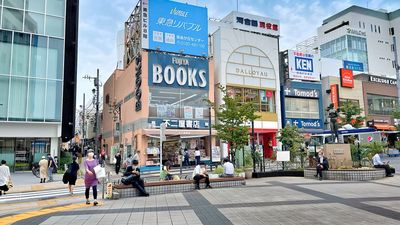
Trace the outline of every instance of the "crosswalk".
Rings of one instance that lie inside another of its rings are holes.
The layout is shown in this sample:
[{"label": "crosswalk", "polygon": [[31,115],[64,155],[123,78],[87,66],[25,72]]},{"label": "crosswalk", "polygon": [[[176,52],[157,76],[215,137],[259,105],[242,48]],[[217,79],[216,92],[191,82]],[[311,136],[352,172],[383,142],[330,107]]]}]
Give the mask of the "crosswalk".
[{"label": "crosswalk", "polygon": [[[64,189],[56,189],[50,190],[36,191],[26,192],[16,193],[12,193],[0,196],[0,204],[2,203],[6,203],[22,201],[28,201],[46,199],[57,197],[66,196],[70,195],[70,194],[66,188],[62,188]],[[85,187],[78,187],[74,188],[74,195],[81,194],[85,193]]]}]

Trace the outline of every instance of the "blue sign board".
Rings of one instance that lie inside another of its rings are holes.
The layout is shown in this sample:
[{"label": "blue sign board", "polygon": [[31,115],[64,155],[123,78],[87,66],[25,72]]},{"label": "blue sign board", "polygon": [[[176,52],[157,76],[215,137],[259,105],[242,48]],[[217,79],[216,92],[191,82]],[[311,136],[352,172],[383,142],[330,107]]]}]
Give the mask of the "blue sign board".
[{"label": "blue sign board", "polygon": [[321,119],[309,119],[291,118],[286,118],[285,120],[285,124],[289,123],[298,127],[298,128],[309,129],[322,129],[323,127],[323,123]]},{"label": "blue sign board", "polygon": [[166,0],[143,0],[142,7],[142,48],[191,55],[208,57],[208,15],[207,8]]},{"label": "blue sign board", "polygon": [[344,60],[343,63],[343,67],[346,69],[350,69],[354,71],[358,71],[363,72],[364,70],[363,63],[351,61],[348,61]]},{"label": "blue sign board", "polygon": [[209,77],[209,73],[208,60],[203,58],[184,57],[184,56],[173,55],[149,52],[148,69],[149,82],[149,86],[169,87],[184,88],[193,88],[197,89],[208,90]]},{"label": "blue sign board", "polygon": [[314,71],[313,66],[313,59],[309,58],[299,57],[295,57],[295,67],[297,71],[309,72],[312,73]]},{"label": "blue sign board", "polygon": [[186,119],[169,119],[153,118],[149,118],[147,122],[151,124],[151,126],[156,127],[158,128],[163,121],[166,125],[166,128],[169,129],[208,129],[209,124],[207,120],[202,120],[190,119],[192,120]]}]

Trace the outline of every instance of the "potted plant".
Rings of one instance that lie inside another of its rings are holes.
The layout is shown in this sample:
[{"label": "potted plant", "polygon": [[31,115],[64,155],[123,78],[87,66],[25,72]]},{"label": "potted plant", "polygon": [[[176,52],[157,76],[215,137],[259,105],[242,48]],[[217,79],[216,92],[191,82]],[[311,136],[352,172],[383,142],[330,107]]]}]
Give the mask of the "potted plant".
[{"label": "potted plant", "polygon": [[250,152],[246,152],[245,154],[244,161],[244,169],[245,177],[246,179],[250,179],[252,178],[253,168],[253,159]]},{"label": "potted plant", "polygon": [[235,175],[237,175],[237,176],[245,178],[245,173],[243,169],[241,168],[235,168],[234,172],[235,170]]},{"label": "potted plant", "polygon": [[219,166],[217,166],[212,173],[209,174],[209,178],[218,178],[224,171],[223,167]]}]

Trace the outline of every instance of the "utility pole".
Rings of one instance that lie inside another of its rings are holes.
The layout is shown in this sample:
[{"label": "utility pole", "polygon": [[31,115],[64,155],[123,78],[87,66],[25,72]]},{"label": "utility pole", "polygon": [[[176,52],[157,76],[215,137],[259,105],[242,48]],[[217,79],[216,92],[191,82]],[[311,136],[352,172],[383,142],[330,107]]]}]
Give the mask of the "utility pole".
[{"label": "utility pole", "polygon": [[82,107],[83,105],[82,110],[82,143],[81,152],[83,153],[85,138],[85,116],[86,118],[85,113],[85,93],[83,93],[83,102]]},{"label": "utility pole", "polygon": [[212,133],[211,118],[211,107],[209,107],[209,140],[210,156],[210,170],[212,171],[213,162],[212,153],[213,155],[212,146]]},{"label": "utility pole", "polygon": [[86,75],[82,78],[87,79],[94,79],[94,83],[95,89],[92,90],[93,93],[96,101],[95,102],[96,106],[95,121],[95,136],[96,134],[95,141],[95,147],[94,152],[98,157],[99,155],[99,149],[101,146],[100,147],[99,135],[100,133],[99,128],[100,130],[99,121],[100,123],[99,116],[99,98],[100,100],[99,93],[100,86],[99,75],[99,69],[97,69],[97,73],[96,77],[92,77],[88,75]]}]

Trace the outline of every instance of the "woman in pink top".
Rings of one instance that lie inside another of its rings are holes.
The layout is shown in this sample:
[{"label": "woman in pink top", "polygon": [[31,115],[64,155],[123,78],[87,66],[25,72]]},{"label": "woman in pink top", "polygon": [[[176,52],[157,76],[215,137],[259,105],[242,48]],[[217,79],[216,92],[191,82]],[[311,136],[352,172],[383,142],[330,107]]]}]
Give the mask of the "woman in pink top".
[{"label": "woman in pink top", "polygon": [[91,186],[93,191],[94,204],[95,207],[98,204],[97,199],[97,187],[98,181],[95,174],[94,167],[98,166],[98,161],[94,158],[94,154],[92,149],[90,149],[87,154],[87,158],[84,163],[85,169],[86,169],[85,178],[85,185],[86,191],[85,189],[86,204],[90,205],[89,196],[89,192]]}]

